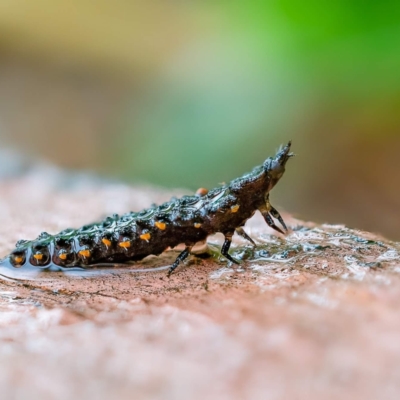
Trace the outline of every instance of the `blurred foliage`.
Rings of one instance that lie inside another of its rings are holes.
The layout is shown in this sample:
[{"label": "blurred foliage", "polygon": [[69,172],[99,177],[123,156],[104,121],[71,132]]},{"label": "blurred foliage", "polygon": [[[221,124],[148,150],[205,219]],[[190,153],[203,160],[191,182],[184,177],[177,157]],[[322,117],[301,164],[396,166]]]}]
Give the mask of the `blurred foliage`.
[{"label": "blurred foliage", "polygon": [[0,0],[0,21],[1,43],[3,48],[11,48],[13,52],[32,56],[39,61],[51,62],[88,69],[94,74],[98,70],[121,72],[133,76],[155,66],[175,45],[179,43],[184,32],[188,33],[191,28],[180,7],[160,0],[118,0],[114,1],[102,0],[72,0],[68,1],[46,0]]},{"label": "blurred foliage", "polygon": [[[350,124],[357,125],[370,113],[377,115],[375,122],[366,117],[366,126],[354,127],[352,135],[379,135],[396,133],[390,126],[393,119],[399,120],[394,108],[399,102],[400,39],[399,8],[395,2],[389,3],[293,1],[267,2],[226,1],[201,4],[203,9],[214,15],[212,19],[207,18],[207,28],[200,37],[181,50],[149,85],[143,97],[136,99],[131,111],[132,121],[121,150],[123,160],[128,160],[130,151],[133,156],[126,167],[127,175],[132,174],[165,184],[195,186],[202,181],[211,185],[216,173],[219,180],[234,176],[262,159],[279,142],[303,134],[328,111],[349,119]],[[383,121],[387,129],[381,130]],[[198,26],[203,26],[198,17]]]}]

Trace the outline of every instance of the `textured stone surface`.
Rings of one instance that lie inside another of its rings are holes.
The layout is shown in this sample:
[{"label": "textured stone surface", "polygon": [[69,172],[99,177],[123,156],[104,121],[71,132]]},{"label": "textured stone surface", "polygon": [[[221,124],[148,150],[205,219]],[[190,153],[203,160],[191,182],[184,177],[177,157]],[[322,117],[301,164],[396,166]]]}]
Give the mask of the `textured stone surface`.
[{"label": "textured stone surface", "polygon": [[[193,257],[168,280],[165,272],[134,272],[135,268],[152,268],[170,264],[177,252],[169,252],[158,258],[152,257],[126,269],[63,273],[57,272],[34,274],[0,267],[0,391],[2,399],[149,399],[267,399],[394,399],[400,396],[400,278],[399,245],[367,233],[336,226],[320,226],[285,217],[292,230],[286,238],[273,234],[257,215],[249,224],[247,231],[259,244],[254,250],[236,236],[231,254],[244,260],[240,268],[234,268],[223,259],[214,257]],[[70,226],[76,227],[108,214],[143,208],[154,202],[166,201],[173,194],[146,187],[129,188],[121,184],[100,182],[84,176],[72,178],[59,171],[39,167],[30,169],[21,177],[10,176],[0,181],[0,257],[10,251],[17,239],[35,237],[42,231],[55,232]],[[218,235],[209,239],[212,254],[220,242]]]}]

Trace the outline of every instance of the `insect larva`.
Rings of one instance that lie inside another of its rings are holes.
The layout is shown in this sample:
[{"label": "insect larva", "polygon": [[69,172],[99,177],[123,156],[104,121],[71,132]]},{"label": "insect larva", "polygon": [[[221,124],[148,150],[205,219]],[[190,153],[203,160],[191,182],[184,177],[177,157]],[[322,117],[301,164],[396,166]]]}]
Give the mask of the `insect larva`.
[{"label": "insect larva", "polygon": [[26,264],[47,269],[51,264],[63,267],[86,266],[109,263],[124,263],[134,260],[139,260],[149,255],[159,255],[168,248],[172,248],[184,242],[185,248],[178,256],[169,270],[168,276],[187,258],[195,244],[206,240],[209,235],[220,232],[226,237],[220,252],[231,262],[238,263],[228,252],[235,232],[254,245],[254,241],[244,231],[243,226],[256,210],[260,211],[268,225],[279,232],[284,233],[274,222],[274,218],[278,220],[286,232],[287,228],[279,212],[269,203],[269,193],[283,175],[287,161],[293,155],[290,151],[291,142],[279,150],[273,158],[268,158],[263,164],[247,174],[213,190],[199,189],[195,196],[186,196],[137,212],[131,212],[120,216],[116,214],[99,222],[84,226],[77,230],[67,229],[55,235],[43,233],[33,241],[22,240],[17,242],[16,249],[7,257],[13,267],[21,267]]}]

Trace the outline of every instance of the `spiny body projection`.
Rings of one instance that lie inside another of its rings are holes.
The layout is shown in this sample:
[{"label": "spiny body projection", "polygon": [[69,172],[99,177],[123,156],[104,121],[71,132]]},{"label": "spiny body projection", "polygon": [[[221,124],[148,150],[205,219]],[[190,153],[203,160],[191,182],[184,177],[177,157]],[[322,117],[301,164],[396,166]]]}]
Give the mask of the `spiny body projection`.
[{"label": "spiny body projection", "polygon": [[269,193],[283,175],[287,161],[293,155],[290,151],[291,142],[280,149],[273,158],[268,158],[263,164],[247,174],[211,191],[199,190],[195,196],[187,196],[138,212],[131,212],[121,216],[113,215],[100,222],[84,226],[79,229],[67,229],[55,235],[43,233],[33,241],[21,240],[17,242],[16,249],[5,259],[15,267],[21,267],[26,264],[41,268],[47,268],[53,265],[67,268],[76,266],[87,267],[102,263],[121,263],[142,259],[149,255],[157,255],[184,242],[185,247],[169,270],[169,275],[190,253],[192,248],[196,243],[205,241],[209,235],[219,232],[226,236],[220,253],[231,261],[237,263],[228,253],[234,231],[254,244],[253,240],[245,233],[243,226],[256,210],[260,211],[268,225],[278,231],[284,233],[275,223],[273,218],[277,219],[286,231],[286,226],[280,214],[269,202]]}]

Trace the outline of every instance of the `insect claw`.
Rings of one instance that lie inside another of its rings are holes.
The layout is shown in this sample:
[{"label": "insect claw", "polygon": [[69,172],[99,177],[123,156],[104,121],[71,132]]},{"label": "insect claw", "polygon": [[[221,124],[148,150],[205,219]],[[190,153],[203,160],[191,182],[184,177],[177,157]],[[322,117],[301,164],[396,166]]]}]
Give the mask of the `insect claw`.
[{"label": "insect claw", "polygon": [[269,226],[280,233],[285,235],[285,232],[277,226],[274,224],[273,224]]},{"label": "insect claw", "polygon": [[240,228],[236,228],[235,231],[236,233],[246,240],[247,240],[254,246],[256,246],[256,244],[252,238],[246,233],[242,227],[238,227]]},{"label": "insect claw", "polygon": [[270,214],[279,221],[282,226],[287,234],[288,230],[288,229],[283,219],[280,214],[274,207],[270,206]]},{"label": "insect claw", "polygon": [[240,265],[240,262],[235,259],[229,255],[228,256],[224,256],[233,263],[237,265]]},{"label": "insect claw", "polygon": [[285,232],[276,225],[273,220],[270,214],[268,213],[264,213],[263,216],[267,224],[273,229],[283,234],[285,234]]}]

